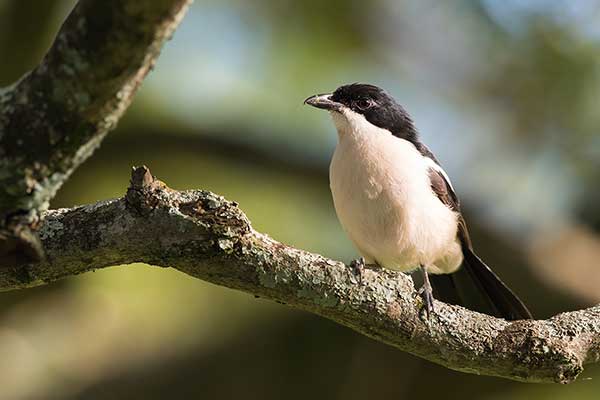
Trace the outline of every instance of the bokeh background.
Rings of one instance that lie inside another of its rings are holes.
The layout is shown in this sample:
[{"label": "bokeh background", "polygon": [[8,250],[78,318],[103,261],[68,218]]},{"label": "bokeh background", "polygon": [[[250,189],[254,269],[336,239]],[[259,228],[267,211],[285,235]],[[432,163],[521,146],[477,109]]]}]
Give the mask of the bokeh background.
[{"label": "bokeh background", "polygon": [[[258,229],[285,243],[346,261],[357,257],[337,222],[328,190],[327,168],[337,137],[327,114],[302,106],[303,98],[354,81],[375,83],[388,89],[411,112],[423,137],[442,162],[459,191],[478,251],[541,318],[600,303],[600,0],[371,1],[197,0],[157,63],[121,124],[60,192],[52,207],[66,207],[124,195],[131,166],[143,163],[174,189],[206,188],[239,202]],[[324,319],[242,293],[204,283],[172,270],[141,265],[106,269],[34,289],[0,293],[0,399],[142,399],[233,398],[256,399],[472,398],[489,399],[593,399],[600,394],[600,366],[590,366],[575,384],[564,386],[523,384],[451,371],[375,342]],[[0,0],[0,86],[8,85],[37,64],[75,0]]]}]

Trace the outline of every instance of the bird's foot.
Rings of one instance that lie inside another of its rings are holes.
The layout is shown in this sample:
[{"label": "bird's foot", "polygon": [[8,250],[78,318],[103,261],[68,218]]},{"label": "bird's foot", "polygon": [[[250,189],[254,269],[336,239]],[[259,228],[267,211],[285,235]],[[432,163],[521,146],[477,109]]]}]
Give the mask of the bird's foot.
[{"label": "bird's foot", "polygon": [[427,272],[424,267],[420,267],[423,274],[423,285],[419,289],[417,293],[421,298],[423,302],[423,309],[427,318],[434,313],[434,301],[433,292],[428,276]]},{"label": "bird's foot", "polygon": [[423,302],[423,309],[427,317],[434,313],[434,299],[431,287],[426,287],[424,284],[418,291],[418,295],[420,296]]},{"label": "bird's foot", "polygon": [[364,269],[366,264],[365,263],[365,259],[362,257],[359,258],[354,260],[350,263],[350,267],[351,267],[355,275],[357,276],[359,285],[360,284],[362,284],[362,278]]}]

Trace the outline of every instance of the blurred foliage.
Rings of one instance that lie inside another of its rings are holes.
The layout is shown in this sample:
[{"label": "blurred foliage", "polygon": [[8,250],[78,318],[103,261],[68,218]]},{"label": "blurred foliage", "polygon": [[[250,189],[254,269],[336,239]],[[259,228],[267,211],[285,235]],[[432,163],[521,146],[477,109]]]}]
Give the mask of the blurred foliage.
[{"label": "blurred foliage", "polygon": [[[600,1],[505,0],[457,1],[281,1],[197,0],[117,130],[111,133],[97,154],[77,171],[51,206],[65,207],[123,195],[132,165],[147,164],[158,177],[176,189],[197,188],[209,189],[239,202],[257,229],[286,243],[347,261],[356,256],[337,222],[328,191],[327,164],[337,138],[327,116],[301,106],[304,98],[352,81],[367,81],[387,87],[412,113],[426,141],[440,157],[461,194],[477,248],[540,317],[600,301],[598,249],[600,224],[600,120],[597,101],[600,90]],[[322,319],[241,293],[209,285],[168,269],[137,265],[107,269],[31,290],[3,293],[0,298],[0,399],[231,398],[304,398],[431,397],[452,394],[456,397],[594,399],[599,380],[581,380],[567,387],[527,385],[450,371],[389,348]],[[37,63],[75,0],[0,0],[0,85],[9,85]],[[548,249],[561,249],[551,268],[545,265]],[[596,366],[585,371],[584,377],[600,377],[600,370]],[[577,260],[574,267],[559,260]]]},{"label": "blurred foliage", "polygon": [[[494,79],[482,82],[484,94],[498,102],[500,107],[506,107],[513,116],[514,124],[512,131],[517,137],[518,142],[534,148],[539,145],[540,141],[549,142],[559,147],[575,167],[594,174],[580,178],[597,178],[598,171],[590,166],[598,167],[599,157],[598,138],[600,122],[597,97],[600,89],[600,43],[587,40],[566,29],[544,21],[535,21],[524,39],[511,40],[509,44],[512,48],[510,58],[499,57]],[[520,54],[515,58],[513,52]]]},{"label": "blurred foliage", "polygon": [[0,0],[0,54],[3,60],[0,67],[0,86],[5,86],[16,80],[28,70],[34,68],[51,44],[58,23],[68,9],[69,3],[74,3],[60,0],[46,0],[42,2],[34,0],[22,0],[16,1]]}]

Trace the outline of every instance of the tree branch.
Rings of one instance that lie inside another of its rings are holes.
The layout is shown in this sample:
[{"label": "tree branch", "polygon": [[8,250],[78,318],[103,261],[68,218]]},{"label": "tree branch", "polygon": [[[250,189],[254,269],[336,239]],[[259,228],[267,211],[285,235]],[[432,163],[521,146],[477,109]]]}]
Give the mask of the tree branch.
[{"label": "tree branch", "polygon": [[22,253],[32,260],[43,255],[33,232],[39,211],[47,208],[49,201],[78,165],[89,157],[107,133],[113,128],[128,106],[141,82],[153,66],[163,44],[171,35],[181,20],[191,0],[158,0],[154,1],[120,0],[97,1],[83,0],[78,3],[61,28],[52,47],[38,66],[13,86],[0,90],[0,261],[9,253]]},{"label": "tree branch", "polygon": [[410,277],[393,271],[366,269],[360,284],[350,267],[319,255],[289,247],[253,230],[248,220],[235,203],[207,191],[174,191],[153,177],[146,167],[134,169],[131,185],[125,197],[91,205],[45,212],[39,233],[47,258],[39,263],[0,269],[0,287],[6,290],[46,283],[64,277],[109,266],[139,262],[175,268],[196,278],[284,303],[321,315],[373,338],[455,370],[531,382],[572,382],[583,369],[583,365],[600,361],[600,306],[574,312],[564,313],[547,320],[510,322],[439,302],[435,302],[436,314],[427,321],[419,312],[420,304]]},{"label": "tree branch", "polygon": [[135,168],[126,197],[77,208],[45,211],[51,198],[76,167],[91,154],[124,112],[145,75],[150,71],[161,47],[179,23],[191,0],[161,0],[140,2],[135,0],[81,0],[63,25],[54,44],[39,66],[11,87],[0,90],[0,289],[6,290],[37,285],[103,267],[140,262],[177,269],[197,278],[285,303],[329,318],[368,336],[453,369],[532,382],[572,382],[583,369],[584,364],[600,361],[600,306],[559,315],[544,321],[506,321],[437,302],[435,315],[425,321],[418,311],[420,307],[411,278],[388,270],[366,270],[360,283],[351,269],[339,262],[283,245],[254,230],[236,204],[206,191],[177,192],[152,177],[147,168]]}]

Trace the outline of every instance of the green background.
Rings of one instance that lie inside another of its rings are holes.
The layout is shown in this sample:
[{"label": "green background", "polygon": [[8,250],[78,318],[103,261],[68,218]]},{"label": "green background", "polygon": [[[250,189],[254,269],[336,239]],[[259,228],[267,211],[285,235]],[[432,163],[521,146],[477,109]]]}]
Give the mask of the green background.
[{"label": "green background", "polygon": [[[51,207],[67,207],[124,195],[132,165],[147,164],[157,177],[176,189],[200,188],[211,190],[239,203],[257,229],[282,242],[346,261],[357,257],[336,219],[328,189],[327,166],[337,138],[329,116],[301,104],[304,98],[356,80],[385,86],[412,114],[424,140],[440,158],[462,199],[477,250],[541,318],[600,303],[600,23],[600,2],[588,0],[374,1],[196,1],[116,130],[61,190]],[[566,386],[524,384],[451,371],[375,342],[324,319],[244,294],[204,283],[172,270],[140,264],[98,271],[34,289],[0,293],[0,399],[163,399],[167,398],[346,399],[382,398],[593,399],[600,395],[600,368],[589,366],[576,383]],[[8,85],[38,63],[75,1],[0,0],[0,86]]]}]

